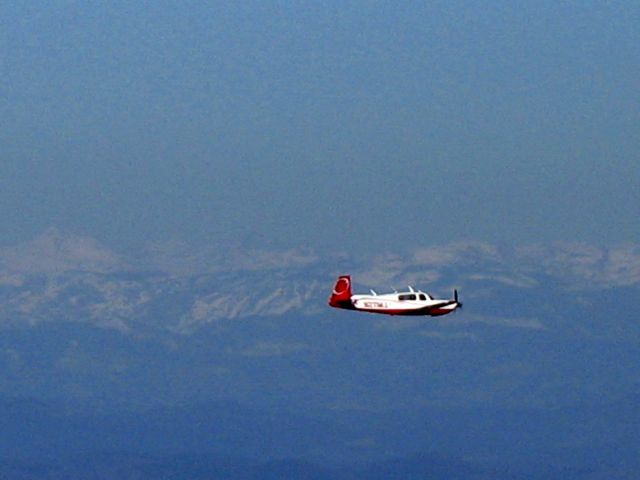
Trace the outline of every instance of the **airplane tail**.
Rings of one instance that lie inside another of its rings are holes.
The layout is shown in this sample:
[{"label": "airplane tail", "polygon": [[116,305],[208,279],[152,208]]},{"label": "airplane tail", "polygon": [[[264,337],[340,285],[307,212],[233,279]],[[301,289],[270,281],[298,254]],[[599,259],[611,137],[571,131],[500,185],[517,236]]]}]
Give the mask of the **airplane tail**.
[{"label": "airplane tail", "polygon": [[338,308],[351,308],[351,298],[352,294],[351,285],[351,277],[348,275],[343,275],[338,278],[332,292],[332,296],[329,299],[329,305]]}]

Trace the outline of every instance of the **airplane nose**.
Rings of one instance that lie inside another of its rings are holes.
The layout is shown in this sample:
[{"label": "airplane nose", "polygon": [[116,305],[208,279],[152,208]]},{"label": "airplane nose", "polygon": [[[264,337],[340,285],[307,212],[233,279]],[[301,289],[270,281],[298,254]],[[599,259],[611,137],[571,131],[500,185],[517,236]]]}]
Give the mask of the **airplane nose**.
[{"label": "airplane nose", "polygon": [[456,303],[456,307],[458,308],[462,308],[463,304],[459,299],[458,293],[457,289],[454,289],[454,299]]}]

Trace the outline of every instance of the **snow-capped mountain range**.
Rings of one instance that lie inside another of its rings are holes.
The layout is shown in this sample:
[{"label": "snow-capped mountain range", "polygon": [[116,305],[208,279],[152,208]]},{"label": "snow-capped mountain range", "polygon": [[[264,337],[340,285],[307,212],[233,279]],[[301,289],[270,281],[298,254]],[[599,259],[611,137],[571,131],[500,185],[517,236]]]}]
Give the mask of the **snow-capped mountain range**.
[{"label": "snow-capped mountain range", "polygon": [[207,324],[244,318],[288,314],[311,315],[323,313],[333,280],[337,274],[351,273],[357,290],[374,289],[384,291],[411,285],[446,296],[456,286],[470,301],[498,288],[533,289],[546,286],[550,282],[567,291],[593,291],[618,287],[636,287],[640,285],[640,244],[601,247],[580,243],[503,247],[477,242],[464,242],[438,246],[426,246],[404,251],[382,253],[372,257],[335,253],[323,254],[303,249],[284,251],[213,247],[195,248],[179,243],[150,244],[142,252],[129,256],[112,251],[97,240],[50,229],[29,242],[0,249],[0,321],[4,326],[59,321],[79,322],[122,331],[155,330],[187,334]]},{"label": "snow-capped mountain range", "polygon": [[[563,472],[578,458],[599,459],[601,452],[610,452],[611,465],[624,464],[629,472],[637,471],[638,350],[640,335],[636,304],[640,291],[640,244],[601,247],[582,243],[502,247],[478,242],[419,247],[367,256],[350,253],[208,247],[196,248],[180,243],[152,244],[136,254],[121,254],[91,239],[51,229],[29,242],[0,249],[0,400],[3,412],[4,452],[59,459],[61,452],[84,452],[88,438],[94,451],[152,452],[202,448],[226,456],[241,451],[262,458],[294,456],[345,461],[393,458],[417,447],[500,464],[507,458],[528,475],[538,458],[547,458],[543,478],[551,471]],[[403,289],[408,284],[445,297],[458,287],[465,305],[463,311],[435,319],[385,317],[330,309],[326,303],[337,274],[351,273],[355,291]]]}]

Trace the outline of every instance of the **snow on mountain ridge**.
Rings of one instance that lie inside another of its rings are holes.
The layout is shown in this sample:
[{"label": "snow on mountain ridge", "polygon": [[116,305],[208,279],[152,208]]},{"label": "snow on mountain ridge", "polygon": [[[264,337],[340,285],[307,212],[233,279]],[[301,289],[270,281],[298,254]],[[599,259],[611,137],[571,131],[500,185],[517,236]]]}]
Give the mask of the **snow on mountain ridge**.
[{"label": "snow on mountain ridge", "polygon": [[356,280],[367,286],[380,288],[393,282],[423,284],[437,282],[445,272],[462,269],[476,278],[496,278],[516,284],[532,283],[531,273],[544,273],[560,280],[586,287],[628,286],[640,283],[640,245],[631,243],[609,247],[600,247],[579,242],[530,245],[502,248],[483,242],[455,242],[450,244],[418,247],[407,251],[385,252],[366,258],[357,255],[339,254],[322,255],[308,249],[271,250],[208,246],[196,248],[181,242],[150,243],[142,252],[129,256],[114,252],[93,238],[66,233],[52,227],[28,242],[10,247],[0,247],[0,286],[20,286],[25,280],[25,275],[58,275],[72,271],[101,273],[136,272],[151,272],[180,277],[208,274],[279,271],[296,271],[313,269],[320,265],[333,265],[337,268],[332,274],[351,273]]},{"label": "snow on mountain ridge", "polygon": [[67,234],[55,228],[50,228],[30,241],[16,246],[0,248],[0,263],[5,271],[23,273],[39,273],[56,274],[71,270],[77,270],[99,272],[108,272],[126,269],[126,264],[121,256],[113,252],[93,238]]},{"label": "snow on mountain ridge", "polygon": [[365,291],[367,287],[382,290],[410,285],[447,296],[453,287],[460,288],[466,298],[491,292],[492,285],[520,289],[529,289],[541,286],[550,278],[567,290],[587,290],[640,285],[640,245],[629,244],[606,249],[583,244],[559,244],[502,249],[488,244],[470,242],[423,248],[404,253],[388,253],[369,258],[350,257],[345,255],[323,256],[312,252],[292,251],[235,251],[228,255],[209,247],[199,250],[184,246],[158,249],[135,261],[110,251],[95,240],[63,234],[56,230],[51,230],[24,245],[0,249],[0,324],[37,323],[60,320],[87,323],[126,332],[141,330],[190,333],[207,324],[258,316],[305,315],[318,314],[326,309],[326,300],[336,274],[352,273],[355,291]]}]

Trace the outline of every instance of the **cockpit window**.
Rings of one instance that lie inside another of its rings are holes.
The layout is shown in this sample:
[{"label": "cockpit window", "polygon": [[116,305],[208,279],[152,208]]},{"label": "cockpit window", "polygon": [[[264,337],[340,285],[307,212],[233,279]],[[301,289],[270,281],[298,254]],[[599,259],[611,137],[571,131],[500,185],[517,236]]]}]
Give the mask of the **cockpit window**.
[{"label": "cockpit window", "polygon": [[405,301],[416,300],[416,295],[414,294],[402,294],[398,297],[400,301]]},{"label": "cockpit window", "polygon": [[419,298],[421,301],[426,301],[426,298],[425,294],[421,294],[420,293]]}]

